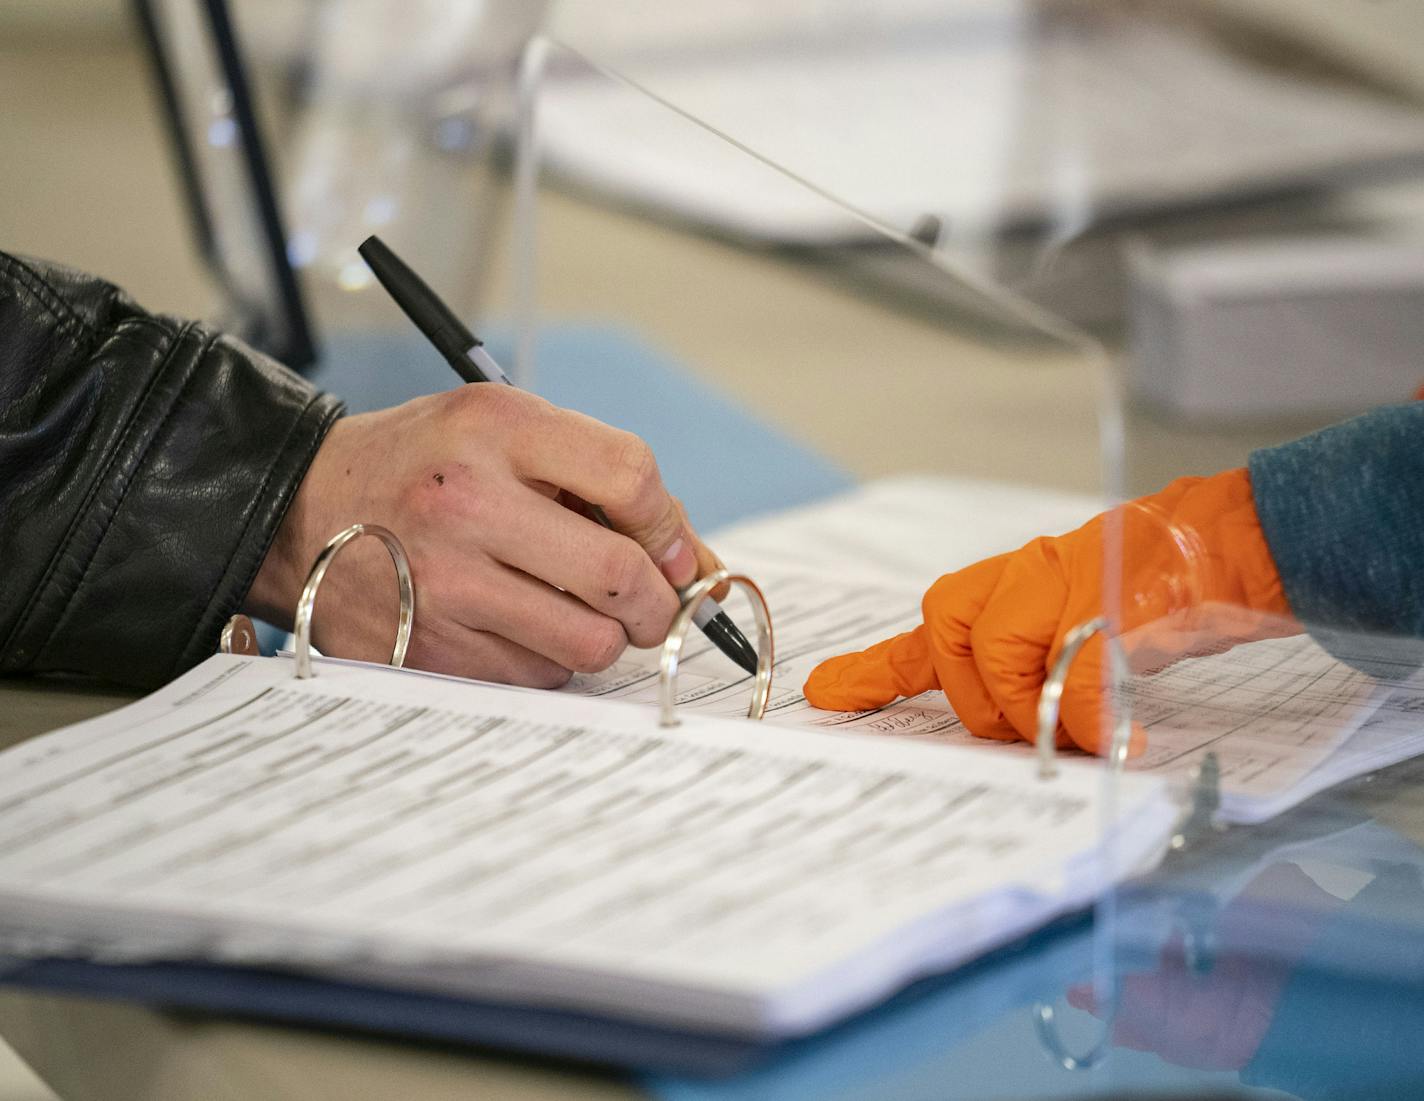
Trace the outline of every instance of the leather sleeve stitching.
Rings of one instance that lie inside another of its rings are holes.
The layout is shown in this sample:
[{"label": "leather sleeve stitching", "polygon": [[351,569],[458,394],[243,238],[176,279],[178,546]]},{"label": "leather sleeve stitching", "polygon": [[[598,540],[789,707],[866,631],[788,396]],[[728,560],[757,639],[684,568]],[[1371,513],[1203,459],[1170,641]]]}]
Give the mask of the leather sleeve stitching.
[{"label": "leather sleeve stitching", "polygon": [[[188,334],[195,327],[190,323],[176,333],[161,363],[149,380],[133,415],[109,458],[95,479],[76,512],[73,520],[7,643],[6,651],[25,634],[61,563],[67,559],[77,533],[91,513],[95,498],[109,482],[114,465],[126,455],[128,443],[139,425],[145,421],[144,414],[161,380],[165,378],[173,360]],[[94,545],[94,550],[79,580],[66,601],[67,611],[56,619],[40,644],[32,648],[27,656],[32,661],[49,647],[56,633],[68,617],[67,610],[73,607],[73,599],[82,589],[114,516],[118,511],[128,487],[107,517]],[[134,464],[135,472],[142,464],[142,454]],[[172,410],[171,406],[161,423],[165,423]]]},{"label": "leather sleeve stitching", "polygon": [[70,307],[56,289],[39,272],[12,255],[0,253],[0,265],[7,269],[6,273],[29,291],[57,324],[64,329],[77,328],[83,336],[93,338],[94,328]]},{"label": "leather sleeve stitching", "polygon": [[[194,356],[173,398],[133,463],[132,471],[108,515],[78,582],[75,586],[65,612],[58,617],[37,652],[42,653],[48,648],[55,635],[67,621],[76,599],[84,589],[106,539],[114,518],[118,515],[139,473],[145,465],[146,459],[175,412],[215,339],[214,335],[208,335]],[[162,377],[183,339],[195,327],[190,323],[181,330],[164,364],[164,368],[154,378]],[[136,415],[130,427],[141,419]],[[122,443],[116,454],[123,455]],[[125,441],[130,433],[126,428]]]},{"label": "leather sleeve stitching", "polygon": [[[276,458],[269,466],[253,498],[254,506],[249,513],[223,575],[226,576],[232,564],[247,541],[249,533],[261,510],[260,505],[278,468],[282,466],[293,438],[315,406],[322,400],[323,396],[320,392],[314,394],[293,420]],[[268,549],[277,532],[275,526],[244,581],[241,591],[244,595],[249,591]],[[302,470],[308,469],[325,436],[325,432],[317,432],[304,452]],[[183,666],[186,654],[180,651],[173,672],[174,676]],[[202,619],[210,617],[219,595],[215,594],[215,601],[205,609]],[[293,485],[292,494],[297,490]]]}]

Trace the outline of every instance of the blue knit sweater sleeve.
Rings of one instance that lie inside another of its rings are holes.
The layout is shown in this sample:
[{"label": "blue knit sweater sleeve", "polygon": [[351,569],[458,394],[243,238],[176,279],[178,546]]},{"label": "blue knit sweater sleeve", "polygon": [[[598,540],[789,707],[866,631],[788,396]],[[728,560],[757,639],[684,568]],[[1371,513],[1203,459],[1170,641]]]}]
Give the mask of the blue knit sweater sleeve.
[{"label": "blue knit sweater sleeve", "polygon": [[1423,401],[1377,410],[1287,444],[1253,453],[1248,462],[1255,504],[1269,546],[1282,578],[1285,593],[1295,615],[1315,632],[1353,631],[1424,638],[1424,405]]}]

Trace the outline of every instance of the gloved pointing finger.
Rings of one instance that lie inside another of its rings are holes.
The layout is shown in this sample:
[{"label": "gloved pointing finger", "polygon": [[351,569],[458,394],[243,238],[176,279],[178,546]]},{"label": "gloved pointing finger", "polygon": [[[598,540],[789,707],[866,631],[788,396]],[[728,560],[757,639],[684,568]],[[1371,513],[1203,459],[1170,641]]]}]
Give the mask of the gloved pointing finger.
[{"label": "gloved pointing finger", "polygon": [[[1245,641],[1298,632],[1256,513],[1247,470],[1238,469],[1208,478],[1186,478],[1062,536],[1036,539],[1014,553],[989,559],[939,579],[924,596],[922,626],[861,652],[829,659],[812,672],[804,688],[808,701],[821,708],[861,710],[939,686],[969,731],[982,737],[1035,739],[1038,695],[1072,628],[1112,611],[1129,660],[1147,655],[1155,669],[1198,650],[1204,642],[1219,649]],[[1093,753],[1108,747],[1102,706],[1107,648],[1100,634],[1080,649],[1065,683],[1057,736]],[[1104,547],[1114,541],[1115,580],[1122,589],[1106,602]]]}]

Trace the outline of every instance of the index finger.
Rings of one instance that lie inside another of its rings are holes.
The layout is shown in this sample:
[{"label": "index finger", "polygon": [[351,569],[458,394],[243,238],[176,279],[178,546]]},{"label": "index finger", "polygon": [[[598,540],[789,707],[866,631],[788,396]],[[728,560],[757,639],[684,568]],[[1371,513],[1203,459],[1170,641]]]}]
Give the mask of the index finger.
[{"label": "index finger", "polygon": [[551,407],[545,413],[549,424],[525,436],[515,457],[517,471],[525,478],[550,483],[602,508],[616,530],[640,544],[675,588],[689,585],[698,575],[698,542],[689,529],[677,504],[667,490],[650,447],[640,437],[570,410]]}]

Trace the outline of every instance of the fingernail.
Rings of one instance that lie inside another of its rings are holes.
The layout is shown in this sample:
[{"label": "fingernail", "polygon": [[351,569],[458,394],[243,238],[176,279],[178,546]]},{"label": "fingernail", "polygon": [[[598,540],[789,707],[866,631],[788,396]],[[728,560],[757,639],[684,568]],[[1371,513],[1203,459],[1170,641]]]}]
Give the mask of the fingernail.
[{"label": "fingernail", "polygon": [[695,556],[684,538],[678,538],[664,553],[659,564],[662,572],[668,581],[676,588],[682,588],[692,583],[696,576],[696,563]]}]

